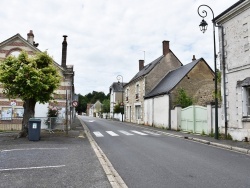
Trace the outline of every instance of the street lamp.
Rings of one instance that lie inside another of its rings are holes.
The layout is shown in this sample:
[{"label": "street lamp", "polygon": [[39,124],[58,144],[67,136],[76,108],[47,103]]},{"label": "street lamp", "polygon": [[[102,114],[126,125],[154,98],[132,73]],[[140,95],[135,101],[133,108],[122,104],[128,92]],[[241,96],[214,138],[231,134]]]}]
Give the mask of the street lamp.
[{"label": "street lamp", "polygon": [[200,8],[202,7],[206,7],[210,9],[212,13],[213,18],[212,23],[213,21],[213,32],[214,50],[214,59],[215,83],[215,134],[214,138],[217,139],[218,139],[218,104],[217,87],[217,75],[216,58],[216,50],[215,33],[215,27],[217,27],[214,20],[214,13],[212,9],[207,5],[203,5],[205,4],[199,6],[197,11],[198,11],[199,16],[203,18],[199,26],[201,31],[202,31],[204,34],[207,29],[208,24],[207,23],[204,19],[207,15],[207,11],[206,10],[202,10],[201,14],[200,12]]},{"label": "street lamp", "polygon": [[123,121],[123,116],[124,110],[123,97],[123,76],[119,75],[117,77],[118,83],[119,85],[121,79],[122,91],[122,102],[120,107],[122,108],[121,115],[122,113],[122,123]]}]

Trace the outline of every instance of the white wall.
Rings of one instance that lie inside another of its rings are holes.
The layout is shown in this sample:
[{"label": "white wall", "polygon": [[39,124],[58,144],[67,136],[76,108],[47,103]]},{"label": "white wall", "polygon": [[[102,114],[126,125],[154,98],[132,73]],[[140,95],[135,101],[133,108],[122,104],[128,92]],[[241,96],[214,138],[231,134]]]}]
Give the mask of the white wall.
[{"label": "white wall", "polygon": [[168,95],[164,95],[162,96],[161,96],[149,99],[145,99],[144,104],[144,119],[145,125],[149,125],[151,126],[168,128],[169,126],[169,97]]},{"label": "white wall", "polygon": [[[47,103],[43,104],[39,103],[36,103],[35,108],[35,117],[41,118],[42,116],[42,120],[43,119],[47,117],[48,108],[49,104]],[[48,127],[44,122],[45,121],[41,121],[41,129],[44,129]]]},{"label": "white wall", "polygon": [[154,110],[153,117],[153,122],[154,126],[159,127],[161,127],[168,128],[169,124],[169,96],[167,95],[163,95],[165,96],[162,96],[154,98],[154,105],[153,112]]},{"label": "white wall", "polygon": [[152,117],[153,119],[152,109],[153,111],[153,99],[145,99],[144,102],[144,121],[145,125],[153,126],[152,125],[153,121]]}]

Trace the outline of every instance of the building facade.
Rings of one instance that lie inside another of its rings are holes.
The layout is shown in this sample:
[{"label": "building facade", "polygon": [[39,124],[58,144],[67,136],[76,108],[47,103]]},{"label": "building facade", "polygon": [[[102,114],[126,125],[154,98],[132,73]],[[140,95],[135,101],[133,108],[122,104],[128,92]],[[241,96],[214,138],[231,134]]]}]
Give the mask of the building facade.
[{"label": "building facade", "polygon": [[189,63],[169,72],[156,86],[152,91],[145,96],[144,104],[145,108],[144,112],[145,125],[171,129],[171,110],[176,106],[181,105],[175,100],[178,96],[180,89],[183,89],[187,95],[192,99],[194,105],[206,106],[207,103],[211,103],[214,99],[213,95],[214,87],[214,73],[212,70],[203,58],[196,60],[193,56],[192,62]]},{"label": "building facade", "polygon": [[[70,107],[73,99],[74,93],[74,71],[72,65],[66,65],[67,47],[67,36],[65,36],[62,45],[62,61],[61,65],[55,62],[54,64],[62,78],[60,86],[55,92],[54,97],[55,100],[50,102],[46,104],[41,104],[37,103],[35,110],[35,117],[46,117],[48,110],[49,105],[58,107],[60,111],[59,117],[60,116],[65,118],[66,111],[66,107],[68,107],[67,113],[69,118],[67,120],[72,121],[74,109]],[[0,130],[6,130],[15,129],[20,130],[22,126],[21,126],[24,109],[23,108],[23,101],[20,99],[9,99],[5,97],[3,93],[3,89],[0,84],[0,111],[1,109],[0,118]],[[31,29],[27,36],[27,40],[23,38],[20,34],[17,34],[4,41],[0,43],[0,61],[4,59],[10,55],[18,56],[21,51],[26,51],[30,56],[40,51],[37,47],[38,47],[38,43],[35,43],[34,39],[34,35]],[[43,129],[43,123],[42,126]]]},{"label": "building facade", "polygon": [[150,63],[144,66],[144,60],[139,60],[139,71],[128,83],[124,85],[124,99],[125,121],[140,124],[144,124],[144,96],[150,92],[160,81],[168,72],[183,65],[171,50],[170,51],[169,45],[169,41],[163,41],[163,54],[159,57]]},{"label": "building facade", "polygon": [[222,118],[224,123],[222,132],[226,132],[231,135],[233,139],[241,141],[243,140],[250,139],[250,0],[240,0],[216,17],[215,21],[219,27],[220,53],[222,54],[221,59],[221,64],[223,76],[222,80],[223,108],[222,112],[223,114]]}]

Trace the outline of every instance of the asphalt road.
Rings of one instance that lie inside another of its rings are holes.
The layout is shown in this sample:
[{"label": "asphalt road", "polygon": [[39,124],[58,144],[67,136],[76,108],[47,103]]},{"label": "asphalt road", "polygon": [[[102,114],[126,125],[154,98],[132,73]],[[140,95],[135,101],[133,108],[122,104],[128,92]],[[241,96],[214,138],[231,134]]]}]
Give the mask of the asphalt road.
[{"label": "asphalt road", "polygon": [[134,188],[138,187],[143,188],[180,188],[201,188],[199,187],[208,188],[214,187],[227,188],[245,188],[250,187],[250,159],[249,155],[242,154],[202,144],[178,138],[167,136],[163,134],[158,134],[157,130],[146,127],[137,126],[133,124],[83,116],[81,117],[90,130],[93,137],[129,188]]}]

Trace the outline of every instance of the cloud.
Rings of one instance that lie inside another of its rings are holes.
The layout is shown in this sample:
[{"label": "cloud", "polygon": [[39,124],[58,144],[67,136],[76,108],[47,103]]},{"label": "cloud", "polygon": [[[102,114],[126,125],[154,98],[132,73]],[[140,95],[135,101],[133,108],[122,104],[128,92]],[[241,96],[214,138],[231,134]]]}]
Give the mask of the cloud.
[{"label": "cloud", "polygon": [[173,1],[167,0],[143,0],[76,0],[72,1],[64,0],[45,0],[41,1],[23,0],[1,0],[0,13],[1,32],[0,33],[0,41],[3,41],[19,32],[25,39],[29,30],[33,30],[35,37],[35,41],[39,43],[39,49],[43,51],[48,49],[48,53],[52,56],[57,63],[61,64],[61,55],[63,35],[68,35],[68,45],[67,64],[74,65],[75,73],[75,92],[84,95],[94,90],[109,93],[109,86],[115,81],[118,74],[122,75],[124,82],[128,82],[139,70],[138,59],[144,59],[145,54],[145,64],[149,63],[161,55],[162,55],[162,40],[169,40],[171,49],[180,60],[185,64],[189,63],[194,55],[198,58],[203,56],[213,70],[213,46],[212,21],[212,16],[208,10],[207,22],[209,24],[207,32],[204,34],[200,31],[198,26],[201,20],[197,12],[198,5],[207,4],[214,10],[215,16],[234,4],[236,0],[223,0],[219,1],[213,0],[177,0]]}]

